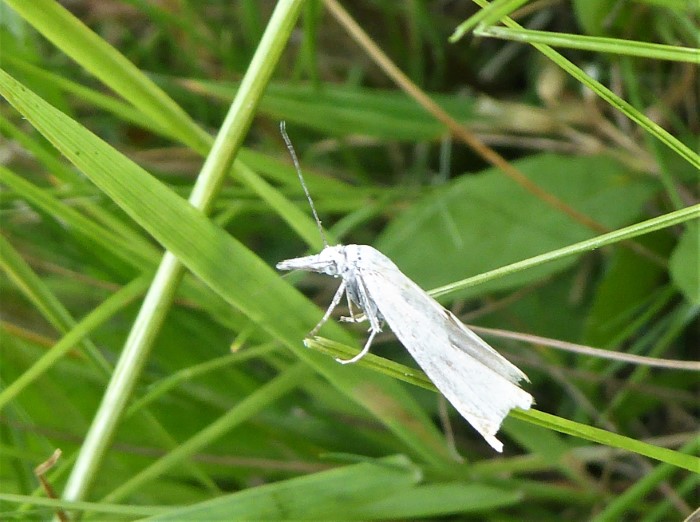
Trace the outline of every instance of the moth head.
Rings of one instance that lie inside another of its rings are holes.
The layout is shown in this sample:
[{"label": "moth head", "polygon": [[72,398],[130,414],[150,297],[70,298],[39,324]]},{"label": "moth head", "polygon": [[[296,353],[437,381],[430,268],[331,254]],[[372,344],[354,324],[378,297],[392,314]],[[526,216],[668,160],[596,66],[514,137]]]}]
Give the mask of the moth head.
[{"label": "moth head", "polygon": [[316,272],[322,273],[333,276],[339,276],[346,270],[347,262],[345,252],[345,247],[341,245],[337,245],[335,246],[327,246],[317,255],[318,261]]},{"label": "moth head", "polygon": [[279,270],[302,270],[336,276],[342,275],[345,271],[347,267],[347,263],[344,246],[338,245],[325,247],[319,254],[310,256],[286,260],[281,262],[276,265]]}]

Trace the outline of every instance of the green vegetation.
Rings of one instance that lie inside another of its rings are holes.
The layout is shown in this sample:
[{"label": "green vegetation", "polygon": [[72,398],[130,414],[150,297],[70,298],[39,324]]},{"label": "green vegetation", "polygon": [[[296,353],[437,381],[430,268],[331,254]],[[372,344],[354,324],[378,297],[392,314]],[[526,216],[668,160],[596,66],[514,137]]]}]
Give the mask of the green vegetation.
[{"label": "green vegetation", "polygon": [[[3,219],[0,240],[0,519],[41,520],[54,516],[92,520],[416,520],[683,520],[696,508],[700,469],[697,402],[700,293],[698,7],[680,0],[536,2],[505,0],[475,3],[311,0],[77,1],[68,10],[55,0],[0,0],[0,210]],[[440,397],[388,330],[356,365],[340,366],[332,358],[357,352],[366,334],[363,328],[329,322],[315,339],[304,340],[336,290],[333,279],[274,271],[276,261],[318,251],[323,245],[277,127],[285,119],[316,205],[333,242],[373,244],[469,324],[492,329],[478,332],[529,375],[537,410],[512,412],[501,430],[505,453],[498,455]],[[58,449],[63,453],[44,473],[34,471]]]}]

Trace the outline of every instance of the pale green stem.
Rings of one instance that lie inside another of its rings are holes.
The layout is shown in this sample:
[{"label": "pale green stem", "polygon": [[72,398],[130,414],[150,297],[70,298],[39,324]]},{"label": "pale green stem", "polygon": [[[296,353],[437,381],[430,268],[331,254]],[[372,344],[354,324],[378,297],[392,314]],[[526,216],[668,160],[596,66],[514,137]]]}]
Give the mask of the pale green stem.
[{"label": "pale green stem", "polygon": [[[85,498],[96,477],[103,459],[149,354],[153,341],[159,332],[183,274],[183,268],[173,254],[166,252],[125,344],[122,354],[84,442],[63,493],[63,499],[74,501]],[[207,212],[246,134],[266,85],[292,31],[304,0],[280,0],[275,9],[266,30],[199,176],[189,201],[193,206]]]}]

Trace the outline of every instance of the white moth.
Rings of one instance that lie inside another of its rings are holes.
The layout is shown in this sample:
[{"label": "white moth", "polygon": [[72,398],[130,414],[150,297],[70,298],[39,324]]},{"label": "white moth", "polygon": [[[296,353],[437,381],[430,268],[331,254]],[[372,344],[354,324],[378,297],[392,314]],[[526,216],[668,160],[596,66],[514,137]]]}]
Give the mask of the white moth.
[{"label": "white moth", "polygon": [[[293,160],[326,246],[319,254],[282,261],[276,265],[279,270],[302,270],[326,274],[342,280],[338,289],[326,313],[309,335],[314,335],[328,319],[346,293],[351,317],[340,319],[356,322],[369,321],[369,336],[362,350],[350,360],[337,360],[343,364],[356,362],[368,352],[375,336],[382,331],[382,324],[386,322],[399,340],[435,385],[458,411],[484,438],[496,451],[501,452],[504,445],[495,437],[503,420],[513,408],[529,409],[533,402],[533,397],[517,385],[520,380],[529,380],[524,373],[497,352],[399,270],[390,259],[372,247],[365,245],[328,246],[314,206],[303,180],[297,159],[282,122],[281,131]],[[362,310],[363,315],[357,318],[353,313],[353,303]]]}]

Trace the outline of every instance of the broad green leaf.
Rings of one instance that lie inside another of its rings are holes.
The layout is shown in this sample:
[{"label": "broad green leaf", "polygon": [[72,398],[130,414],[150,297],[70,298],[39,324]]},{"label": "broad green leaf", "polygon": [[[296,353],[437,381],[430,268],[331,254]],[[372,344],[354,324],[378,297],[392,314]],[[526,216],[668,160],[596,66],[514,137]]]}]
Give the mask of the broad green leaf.
[{"label": "broad green leaf", "polygon": [[[645,306],[647,299],[658,285],[661,278],[667,278],[664,267],[640,256],[636,253],[621,247],[611,254],[607,269],[597,288],[586,322],[583,340],[585,344],[603,347],[610,343],[640,310],[640,306]],[[661,233],[638,238],[638,242],[647,247],[650,251],[658,253],[664,258],[671,247],[669,235]]]},{"label": "broad green leaf", "polygon": [[[394,220],[376,243],[377,247],[393,259],[406,274],[425,288],[432,288],[593,237],[596,233],[560,213],[495,170],[489,169],[481,174],[460,177],[426,197]],[[544,154],[516,162],[517,167],[536,184],[574,208],[607,227],[614,228],[628,223],[638,216],[643,204],[655,190],[654,184],[628,174],[618,162],[605,157],[572,157]],[[511,288],[536,281],[561,271],[575,263],[575,257],[554,262],[467,290],[470,295]]]},{"label": "broad green leaf", "polygon": [[631,8],[629,4],[622,4],[620,9],[616,9],[614,20],[611,20],[611,5],[609,0],[574,0],[573,3],[574,10],[579,24],[588,34],[596,36],[603,35],[610,35],[611,22],[615,22],[615,27],[629,19]]},{"label": "broad green leaf", "polygon": [[494,510],[501,509],[523,501],[524,495],[516,490],[507,490],[485,485],[454,482],[430,484],[397,491],[393,493],[387,492],[382,499],[354,509],[360,519],[367,520],[403,519],[410,520],[426,517],[433,517]]},{"label": "broad green leaf", "polygon": [[686,229],[670,258],[670,271],[672,280],[676,286],[690,303],[696,305],[700,304],[700,225],[697,223],[691,223]]},{"label": "broad green leaf", "polygon": [[419,480],[420,476],[416,469],[405,458],[395,457],[372,462],[366,462],[261,486],[250,488],[243,491],[148,518],[149,522],[160,522],[172,520],[204,521],[221,520],[331,520],[339,518],[355,520],[364,518],[353,514],[354,508],[357,504],[381,499],[395,492],[407,490]]}]

